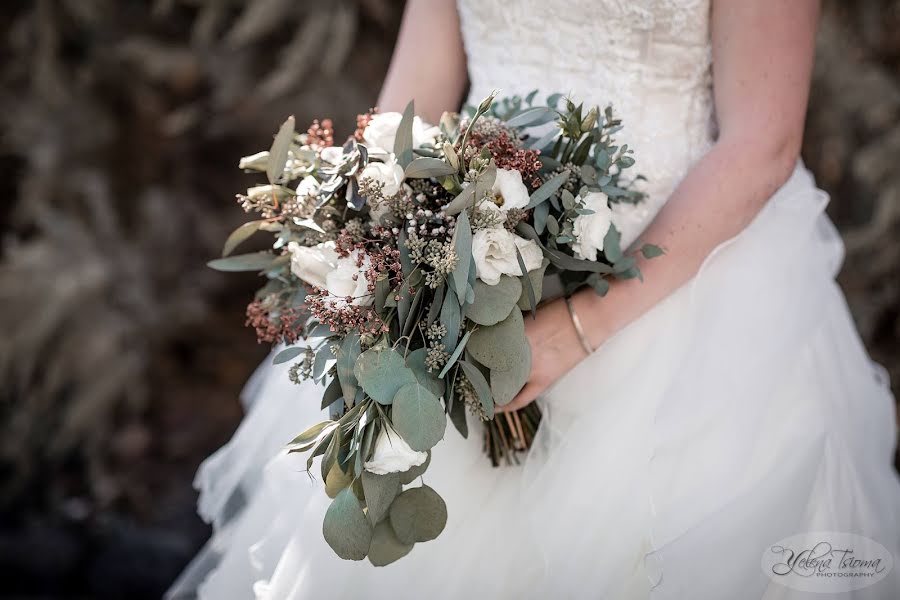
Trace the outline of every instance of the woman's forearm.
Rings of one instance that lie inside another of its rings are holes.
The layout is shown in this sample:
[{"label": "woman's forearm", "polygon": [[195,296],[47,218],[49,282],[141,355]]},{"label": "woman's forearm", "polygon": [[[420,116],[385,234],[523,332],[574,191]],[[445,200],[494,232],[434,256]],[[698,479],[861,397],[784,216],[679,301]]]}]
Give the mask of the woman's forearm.
[{"label": "woman's forearm", "polygon": [[467,79],[466,61],[455,3],[448,0],[408,0],[394,53],[377,104],[382,111],[402,111],[410,100],[415,99],[416,113],[432,123],[437,123],[442,112],[459,110]]},{"label": "woman's forearm", "polygon": [[722,140],[704,157],[691,170],[641,237],[645,241],[662,246],[667,251],[664,256],[648,260],[638,256],[638,264],[644,275],[644,282],[637,279],[613,282],[607,295],[601,299],[590,288],[577,293],[572,301],[592,345],[596,348],[622,328],[642,315],[693,277],[706,257],[721,243],[735,236],[748,225],[764,205],[767,200],[788,177],[797,158],[792,145],[776,145],[753,154],[747,152],[748,146],[740,141]]}]

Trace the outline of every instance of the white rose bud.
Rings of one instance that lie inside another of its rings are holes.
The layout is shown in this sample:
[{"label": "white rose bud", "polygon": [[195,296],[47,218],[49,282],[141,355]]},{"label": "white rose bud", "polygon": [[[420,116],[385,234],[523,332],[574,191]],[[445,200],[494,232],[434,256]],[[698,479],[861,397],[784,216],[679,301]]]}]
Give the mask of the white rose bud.
[{"label": "white rose bud", "polygon": [[413,467],[422,465],[427,460],[427,453],[412,450],[402,437],[389,427],[383,428],[375,442],[372,458],[364,463],[365,470],[378,475],[406,471]]},{"label": "white rose bud", "polygon": [[383,193],[385,197],[390,197],[396,194],[400,189],[405,177],[403,168],[396,161],[393,154],[388,154],[383,162],[370,161],[359,175],[359,181],[368,178],[383,184]]},{"label": "white rose bud", "polygon": [[[393,153],[397,130],[402,119],[401,113],[395,112],[387,112],[374,114],[363,133],[363,140],[371,155],[380,155]],[[418,117],[414,117],[412,130],[413,136],[413,147],[419,147],[424,144],[432,142],[440,132],[438,128],[425,123]]]},{"label": "white rose bud", "polygon": [[592,261],[597,259],[597,253],[603,250],[604,239],[613,221],[613,214],[608,204],[608,196],[601,192],[591,192],[583,198],[583,207],[592,210],[594,214],[578,215],[573,222],[573,233],[576,241],[571,244],[576,257]]},{"label": "white rose bud", "polygon": [[492,188],[492,193],[494,197],[494,203],[503,211],[507,211],[514,208],[524,208],[529,203],[529,194],[525,185],[522,180],[520,172],[514,170],[502,169],[498,169],[496,175]]},{"label": "white rose bud", "polygon": [[239,168],[242,169],[262,171],[266,170],[269,155],[269,151],[263,151],[252,155],[240,158]]},{"label": "white rose bud", "polygon": [[517,248],[522,257],[527,271],[531,271],[540,267],[543,259],[542,252],[535,242],[520,237],[501,227],[493,227],[477,231],[473,236],[472,251],[476,266],[476,273],[479,279],[489,285],[496,285],[500,280],[501,275],[523,276],[516,255]]},{"label": "white rose bud", "polygon": [[360,253],[357,249],[349,257],[337,259],[336,267],[325,275],[325,282],[324,286],[332,297],[331,301],[338,305],[343,305],[347,296],[352,298],[351,304],[359,306],[368,306],[374,302],[374,296],[368,292],[368,281],[366,277],[366,272],[371,264],[368,255],[364,255],[362,266],[357,268],[357,260]]},{"label": "white rose bud", "polygon": [[295,242],[290,242],[287,248],[291,255],[291,270],[294,275],[309,284],[321,288],[326,287],[326,278],[328,274],[337,268],[339,258],[335,248],[334,242],[325,242],[312,247],[303,246]]}]

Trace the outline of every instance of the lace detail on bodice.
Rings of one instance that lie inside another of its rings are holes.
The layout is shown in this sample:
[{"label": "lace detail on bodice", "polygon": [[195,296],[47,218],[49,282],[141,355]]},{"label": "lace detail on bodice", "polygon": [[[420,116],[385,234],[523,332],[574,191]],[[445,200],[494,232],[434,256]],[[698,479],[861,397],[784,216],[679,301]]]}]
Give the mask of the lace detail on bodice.
[{"label": "lace detail on bodice", "polygon": [[708,148],[715,134],[712,105],[709,0],[511,0],[507,1],[459,0],[458,4],[471,84],[469,103],[477,103],[493,89],[499,89],[502,95],[525,94],[538,87],[543,97],[553,92],[569,93],[577,101],[604,106],[611,103],[625,126],[618,139],[636,150],[636,171],[647,177],[648,202],[630,216],[637,234],[651,220],[690,166]]}]

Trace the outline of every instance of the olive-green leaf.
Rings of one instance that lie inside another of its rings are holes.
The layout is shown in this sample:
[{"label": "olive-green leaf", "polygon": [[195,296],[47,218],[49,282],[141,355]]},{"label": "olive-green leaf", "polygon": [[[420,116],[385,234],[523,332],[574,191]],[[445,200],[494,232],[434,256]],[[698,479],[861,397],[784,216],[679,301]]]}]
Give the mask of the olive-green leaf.
[{"label": "olive-green leaf", "polygon": [[407,555],[413,549],[414,543],[407,544],[400,541],[397,537],[389,521],[385,520],[375,526],[370,547],[368,553],[368,557],[371,564],[377,567],[385,566]]},{"label": "olive-green leaf", "polygon": [[393,151],[400,165],[405,168],[412,161],[413,153],[413,134],[414,110],[414,102],[410,101],[404,111],[396,132]]},{"label": "olive-green leaf", "polygon": [[385,517],[394,498],[401,492],[400,473],[392,473],[380,475],[364,470],[361,476],[367,510],[367,516],[371,524],[376,524]]},{"label": "olive-green leaf", "polygon": [[405,178],[421,178],[440,177],[456,173],[457,169],[445,161],[440,159],[427,157],[415,158],[405,169]]},{"label": "olive-green leaf", "polygon": [[493,399],[496,404],[502,406],[508,404],[524,386],[530,376],[531,368],[531,354],[530,347],[526,345],[525,350],[510,370],[492,369],[490,373],[490,386]]},{"label": "olive-green leaf", "polygon": [[530,196],[526,209],[533,208],[546,200],[556,192],[568,179],[570,174],[568,170],[563,172],[549,179],[545,182],[536,190]]},{"label": "olive-green leaf", "polygon": [[305,347],[293,346],[280,351],[273,359],[273,364],[281,364],[291,360],[305,351]]},{"label": "olive-green leaf", "polygon": [[325,480],[325,489],[326,493],[330,498],[334,498],[339,494],[341,490],[348,488],[352,483],[354,479],[354,475],[351,468],[346,472],[342,469],[338,461],[335,460],[331,465],[327,473]]},{"label": "olive-green leaf", "polygon": [[447,508],[445,502],[431,487],[423,486],[409,489],[401,493],[394,501],[390,510],[390,522],[399,540],[404,543],[426,542],[435,539],[444,529],[447,519]]},{"label": "olive-green leaf", "polygon": [[295,119],[291,115],[281,126],[273,141],[272,145],[270,149],[266,169],[267,176],[270,183],[274,184],[282,177],[287,160],[290,147],[293,138],[295,126]]},{"label": "olive-green leaf", "polygon": [[465,298],[466,287],[469,279],[469,271],[472,253],[472,242],[473,238],[468,216],[468,212],[462,212],[457,220],[454,235],[454,247],[458,258],[456,266],[452,274],[453,283],[458,298]]},{"label": "olive-green leaf", "polygon": [[448,287],[444,299],[439,320],[446,328],[446,333],[442,339],[446,351],[452,353],[456,348],[459,335],[459,331],[461,322],[461,315],[459,302],[453,289]]},{"label": "olive-green leaf", "polygon": [[216,259],[208,262],[206,266],[219,271],[227,272],[260,271],[269,268],[278,257],[267,251],[258,252]]},{"label": "olive-green leaf", "polygon": [[413,450],[420,451],[426,451],[438,443],[443,437],[446,426],[446,415],[438,398],[426,388],[415,382],[401,387],[393,399],[391,418],[395,429]]},{"label": "olive-green leaf", "polygon": [[517,303],[523,291],[521,282],[518,277],[503,275],[496,285],[489,285],[480,280],[476,280],[474,284],[475,302],[466,310],[466,316],[477,324],[486,326],[493,325],[507,318],[513,308]]},{"label": "olive-green leaf", "polygon": [[526,277],[522,277],[523,285],[523,292],[518,301],[517,305],[522,310],[533,310],[532,303],[527,289],[530,283],[530,288],[533,292],[535,305],[541,301],[543,281],[546,269],[549,264],[549,260],[544,257],[541,267],[528,272]]},{"label": "olive-green leaf", "polygon": [[344,488],[334,499],[326,512],[323,523],[323,534],[326,541],[333,550],[340,558],[348,560],[361,560],[366,557],[372,538],[372,529],[364,513],[360,502],[350,488]]},{"label": "olive-green leaf", "polygon": [[517,307],[512,310],[507,318],[496,325],[478,328],[473,333],[467,347],[469,352],[476,361],[492,370],[496,369],[507,371],[513,368],[516,362],[520,360],[526,350],[528,342],[524,334],[524,324],[521,312]]},{"label": "olive-green leaf", "polygon": [[466,377],[473,386],[485,412],[489,418],[493,418],[494,414],[494,400],[492,399],[491,388],[481,372],[475,365],[463,360],[459,363]]},{"label": "olive-green leaf", "polygon": [[336,426],[335,421],[328,420],[315,424],[297,436],[287,444],[288,446],[305,445],[314,441],[328,428]]},{"label": "olive-green leaf", "polygon": [[265,221],[261,220],[247,222],[243,224],[236,229],[229,235],[224,244],[222,252],[222,257],[227,257],[236,247],[255,233]]},{"label": "olive-green leaf", "polygon": [[354,372],[355,365],[360,355],[360,339],[357,332],[351,332],[342,341],[339,354],[337,358],[337,374],[340,381],[343,396],[348,403],[355,398],[358,382]]},{"label": "olive-green leaf", "polygon": [[412,467],[406,471],[399,473],[401,483],[405,485],[409,484],[424,473],[427,469],[430,463],[431,453],[432,452],[428,451],[426,461],[421,465]]},{"label": "olive-green leaf", "polygon": [[354,372],[356,379],[368,395],[380,404],[387,405],[391,403],[399,389],[408,384],[418,382],[412,370],[408,368],[402,355],[396,350],[392,348],[372,348],[362,353],[356,362]]}]

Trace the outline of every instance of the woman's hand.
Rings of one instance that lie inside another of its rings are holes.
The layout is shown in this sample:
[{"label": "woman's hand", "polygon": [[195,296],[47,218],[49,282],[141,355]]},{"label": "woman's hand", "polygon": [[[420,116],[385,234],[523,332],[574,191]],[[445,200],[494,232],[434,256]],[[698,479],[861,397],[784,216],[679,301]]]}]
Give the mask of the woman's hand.
[{"label": "woman's hand", "polygon": [[546,389],[577,365],[586,355],[570,317],[564,300],[558,299],[541,306],[536,312],[536,319],[532,319],[529,315],[525,315],[525,331],[532,353],[532,369],[527,383],[512,401],[506,405],[496,407],[499,413],[518,409],[532,402]]}]

